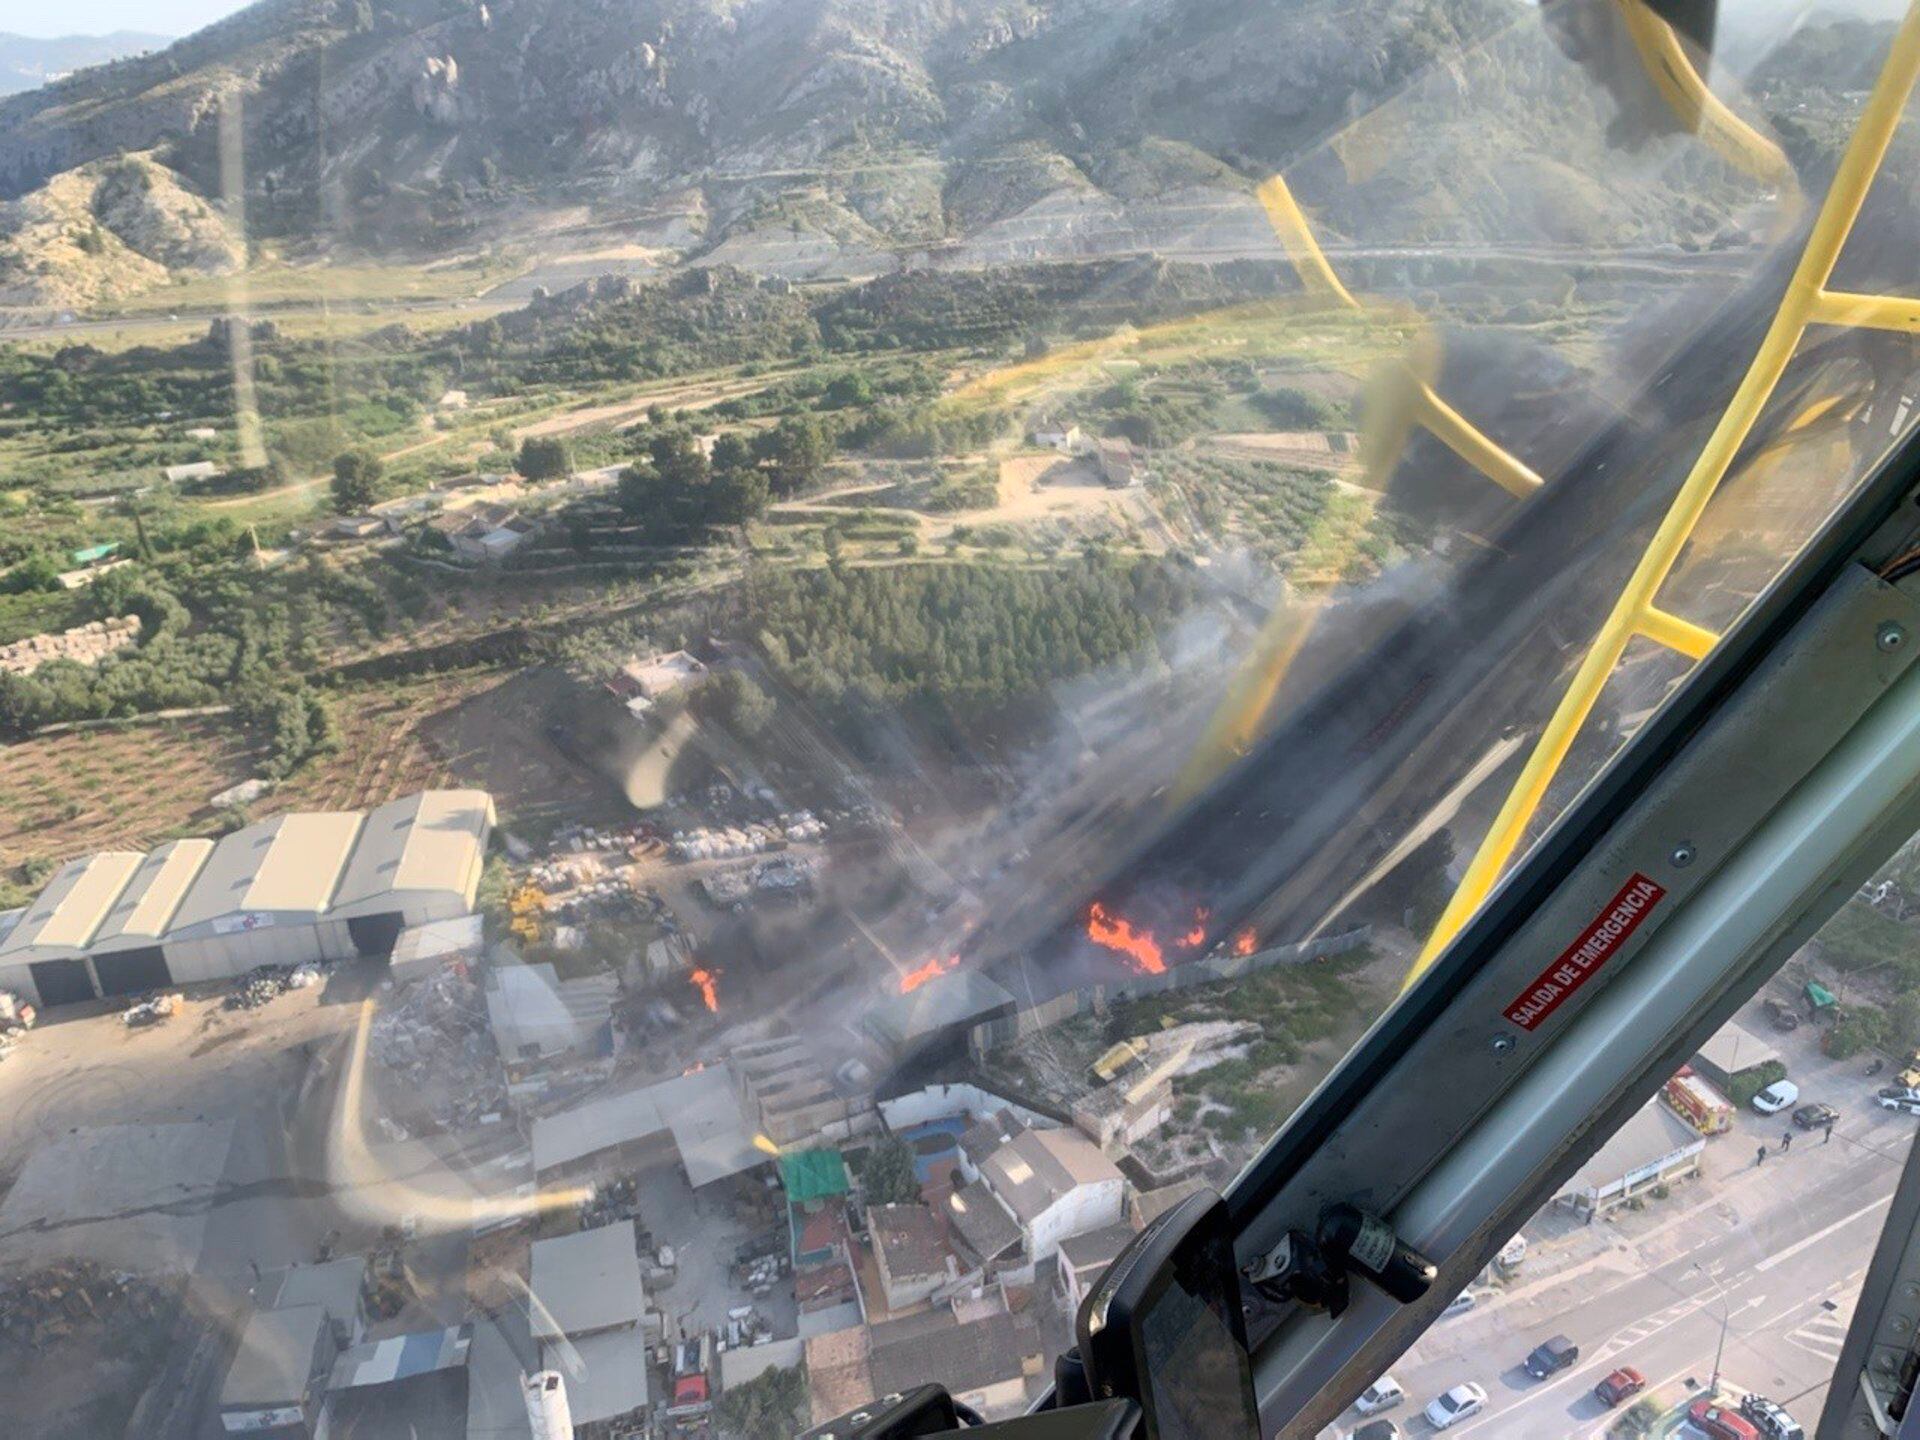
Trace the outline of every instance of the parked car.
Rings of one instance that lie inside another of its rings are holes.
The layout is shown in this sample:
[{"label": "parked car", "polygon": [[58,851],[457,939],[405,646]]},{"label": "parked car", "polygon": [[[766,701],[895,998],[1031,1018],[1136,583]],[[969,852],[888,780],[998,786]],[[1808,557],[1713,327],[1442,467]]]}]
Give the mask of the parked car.
[{"label": "parked car", "polygon": [[1454,1387],[1427,1405],[1424,1413],[1429,1424],[1436,1430],[1444,1430],[1480,1412],[1487,1402],[1487,1392],[1478,1384],[1467,1382]]},{"label": "parked car", "polygon": [[1346,1434],[1345,1440],[1403,1440],[1403,1432],[1396,1422],[1388,1419],[1380,1419],[1367,1422]]},{"label": "parked car", "polygon": [[1798,1085],[1789,1080],[1780,1080],[1764,1088],[1754,1096],[1751,1102],[1753,1109],[1764,1114],[1774,1114],[1798,1104],[1800,1093]]},{"label": "parked car", "polygon": [[1799,1014],[1791,1005],[1776,998],[1767,998],[1763,1005],[1763,1010],[1770,1024],[1778,1031],[1784,1033],[1796,1030],[1801,1022]]},{"label": "parked car", "polygon": [[1877,1099],[1876,1103],[1881,1109],[1912,1115],[1920,1115],[1920,1097],[1909,1093],[1893,1096],[1883,1095]]},{"label": "parked car", "polygon": [[1743,1416],[1713,1400],[1704,1398],[1694,1402],[1688,1409],[1688,1419],[1694,1427],[1712,1440],[1762,1440],[1761,1434],[1753,1424]]},{"label": "parked car", "polygon": [[1800,1128],[1807,1130],[1818,1128],[1837,1121],[1839,1117],[1839,1111],[1833,1105],[1822,1102],[1812,1102],[1801,1106],[1794,1110],[1792,1117],[1793,1123]]},{"label": "parked car", "polygon": [[1781,1405],[1763,1396],[1750,1393],[1741,1399],[1739,1410],[1767,1440],[1806,1440],[1805,1431]]},{"label": "parked car", "polygon": [[1920,1101],[1920,1090],[1901,1085],[1880,1087],[1876,1094],[1876,1098],[1882,1101]]},{"label": "parked car", "polygon": [[1443,1310],[1439,1318],[1446,1319],[1465,1313],[1475,1307],[1478,1302],[1477,1292],[1466,1290],[1455,1296]]},{"label": "parked car", "polygon": [[1594,1394],[1603,1404],[1611,1408],[1636,1395],[1645,1389],[1646,1383],[1644,1375],[1633,1367],[1621,1367],[1607,1376],[1595,1386]]},{"label": "parked car", "polygon": [[1375,1414],[1401,1404],[1405,1398],[1404,1390],[1390,1374],[1381,1377],[1366,1389],[1355,1402],[1355,1408],[1363,1414]]},{"label": "parked car", "polygon": [[1544,1379],[1570,1366],[1578,1360],[1580,1353],[1579,1347],[1564,1334],[1558,1334],[1536,1346],[1523,1361],[1523,1367],[1534,1379]]}]

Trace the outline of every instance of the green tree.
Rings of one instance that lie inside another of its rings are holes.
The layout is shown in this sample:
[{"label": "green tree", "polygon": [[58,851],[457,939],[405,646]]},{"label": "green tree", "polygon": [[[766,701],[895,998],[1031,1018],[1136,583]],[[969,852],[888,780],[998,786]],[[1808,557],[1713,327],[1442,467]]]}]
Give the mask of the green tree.
[{"label": "green tree", "polygon": [[798,1433],[806,1424],[805,1412],[808,1390],[804,1365],[770,1368],[751,1380],[722,1392],[716,1403],[715,1416],[723,1440],[759,1440]]},{"label": "green tree", "polygon": [[59,566],[53,556],[43,551],[37,551],[0,574],[0,593],[22,593],[53,590],[58,587]]},{"label": "green tree", "polygon": [[763,516],[770,502],[770,486],[766,474],[757,467],[750,466],[717,471],[709,483],[708,523],[726,525],[740,525]]},{"label": "green tree", "polygon": [[716,472],[721,472],[752,467],[757,464],[750,443],[736,431],[719,434],[714,440],[710,458],[711,467]]},{"label": "green tree", "polygon": [[715,685],[716,699],[721,717],[734,732],[744,738],[753,738],[763,733],[771,723],[776,713],[775,703],[749,675],[737,669],[727,669],[720,674]]},{"label": "green tree", "polygon": [[842,372],[832,380],[827,387],[823,398],[826,405],[831,408],[845,408],[865,406],[872,403],[873,395],[872,386],[866,375],[858,371]]},{"label": "green tree", "polygon": [[868,1204],[912,1203],[920,1199],[920,1189],[914,1168],[914,1155],[910,1145],[895,1136],[889,1136],[870,1145],[859,1165],[859,1179]]},{"label": "green tree", "polygon": [[384,474],[384,462],[376,455],[364,449],[345,452],[336,456],[333,462],[332,497],[336,511],[341,514],[362,513],[379,498],[379,483]]},{"label": "green tree", "polygon": [[534,437],[523,442],[517,455],[516,466],[518,473],[530,480],[560,479],[573,471],[573,459],[570,447],[564,439],[557,437]]},{"label": "green tree", "polygon": [[770,464],[772,493],[785,497],[798,492],[815,479],[831,457],[832,443],[819,419],[811,414],[785,417],[771,430],[760,432],[754,440],[755,455]]}]

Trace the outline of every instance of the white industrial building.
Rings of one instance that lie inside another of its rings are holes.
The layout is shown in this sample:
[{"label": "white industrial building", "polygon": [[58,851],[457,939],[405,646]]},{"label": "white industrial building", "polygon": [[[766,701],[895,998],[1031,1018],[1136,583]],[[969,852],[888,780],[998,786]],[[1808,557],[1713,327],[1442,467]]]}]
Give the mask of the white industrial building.
[{"label": "white industrial building", "polygon": [[106,851],[65,864],[0,941],[0,985],[44,1006],[236,976],[260,965],[286,965],[390,954],[402,929],[471,913],[495,816],[491,798],[480,790],[425,791],[363,812],[290,813],[269,818],[214,840],[171,841],[146,854]]}]

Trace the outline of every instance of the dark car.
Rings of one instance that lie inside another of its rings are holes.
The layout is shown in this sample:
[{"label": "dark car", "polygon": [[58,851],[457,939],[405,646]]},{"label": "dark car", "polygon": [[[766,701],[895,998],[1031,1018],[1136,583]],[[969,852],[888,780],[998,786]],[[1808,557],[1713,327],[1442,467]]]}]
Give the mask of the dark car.
[{"label": "dark car", "polygon": [[1824,1102],[1815,1102],[1800,1106],[1792,1112],[1792,1119],[1795,1125],[1803,1129],[1809,1130],[1822,1127],[1835,1122],[1840,1117],[1837,1108]]},{"label": "dark car", "polygon": [[1536,1346],[1523,1362],[1523,1367],[1534,1379],[1543,1379],[1568,1367],[1577,1361],[1580,1354],[1579,1347],[1564,1335],[1556,1335]]},{"label": "dark car", "polygon": [[1594,1394],[1605,1406],[1612,1407],[1638,1394],[1645,1389],[1646,1383],[1644,1375],[1633,1367],[1621,1367],[1610,1374],[1596,1385]]},{"label": "dark car", "polygon": [[1801,1022],[1798,1013],[1787,1003],[1775,998],[1769,998],[1764,1002],[1763,1010],[1773,1028],[1781,1032],[1790,1032],[1798,1028]]},{"label": "dark car", "polygon": [[1402,1440],[1403,1432],[1396,1422],[1390,1419],[1380,1419],[1368,1422],[1348,1433],[1346,1440]]},{"label": "dark car", "polygon": [[1740,1401],[1740,1411],[1767,1440],[1805,1440],[1805,1431],[1781,1405],[1759,1394],[1749,1394]]}]

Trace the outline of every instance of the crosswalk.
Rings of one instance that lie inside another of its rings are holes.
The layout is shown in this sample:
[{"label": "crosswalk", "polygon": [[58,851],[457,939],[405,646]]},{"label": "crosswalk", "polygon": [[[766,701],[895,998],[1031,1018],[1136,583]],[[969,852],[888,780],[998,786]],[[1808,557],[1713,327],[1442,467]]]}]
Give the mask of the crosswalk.
[{"label": "crosswalk", "polygon": [[1609,1338],[1605,1347],[1607,1354],[1615,1353],[1629,1348],[1636,1343],[1647,1339],[1702,1307],[1704,1300],[1697,1296],[1688,1296],[1658,1311],[1645,1316]]},{"label": "crosswalk", "polygon": [[1850,1322],[1854,1304],[1854,1295],[1848,1294],[1829,1303],[1834,1307],[1817,1309],[1809,1319],[1786,1333],[1787,1342],[1819,1359],[1829,1366],[1837,1363]]}]

